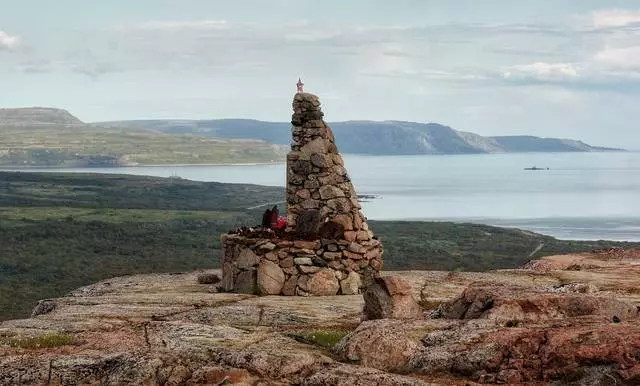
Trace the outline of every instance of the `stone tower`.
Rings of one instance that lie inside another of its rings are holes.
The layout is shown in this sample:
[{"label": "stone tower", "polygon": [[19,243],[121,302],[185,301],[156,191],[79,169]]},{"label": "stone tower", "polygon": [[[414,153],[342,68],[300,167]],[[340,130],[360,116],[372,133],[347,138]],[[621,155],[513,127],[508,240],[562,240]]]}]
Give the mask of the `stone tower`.
[{"label": "stone tower", "polygon": [[319,99],[315,95],[299,92],[294,97],[293,106],[291,151],[287,157],[287,227],[284,232],[276,232],[262,228],[240,228],[221,236],[223,277],[222,284],[223,290],[264,295],[308,296],[349,295],[360,293],[378,275],[382,265],[383,246],[369,229],[359,204],[356,193],[337,148],[331,130],[323,120]]},{"label": "stone tower", "polygon": [[306,238],[323,237],[329,234],[348,241],[368,241],[373,237],[359,204],[355,190],[350,180],[342,158],[338,151],[332,131],[324,121],[318,97],[308,93],[299,93],[294,96],[292,123],[292,141],[291,150],[287,158],[287,203],[288,207],[287,230]]}]

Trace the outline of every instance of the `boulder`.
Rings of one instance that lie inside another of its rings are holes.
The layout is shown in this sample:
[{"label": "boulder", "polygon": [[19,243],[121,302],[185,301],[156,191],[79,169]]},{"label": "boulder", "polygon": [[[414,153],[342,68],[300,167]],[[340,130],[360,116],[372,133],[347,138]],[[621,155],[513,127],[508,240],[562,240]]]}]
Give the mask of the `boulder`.
[{"label": "boulder", "polygon": [[243,269],[247,269],[254,266],[258,264],[260,260],[258,256],[250,249],[245,247],[242,250],[236,260],[236,264],[238,268]]},{"label": "boulder", "polygon": [[408,282],[398,276],[382,276],[381,279],[387,291],[391,296],[398,295],[412,295],[412,289]]},{"label": "boulder", "polygon": [[333,270],[329,268],[322,268],[316,273],[311,276],[307,283],[308,292],[313,295],[318,296],[329,296],[336,295],[340,289],[340,285],[338,280],[335,276],[335,274]]},{"label": "boulder", "polygon": [[216,284],[221,281],[221,279],[219,275],[215,273],[205,272],[206,273],[201,273],[197,275],[197,280],[199,284]]},{"label": "boulder", "polygon": [[276,264],[268,260],[263,260],[259,265],[257,275],[257,280],[258,290],[261,295],[277,295],[281,292],[285,282],[285,275],[281,268]]},{"label": "boulder", "polygon": [[257,271],[254,269],[250,269],[252,270],[241,271],[238,275],[235,281],[234,288],[233,288],[236,292],[240,293],[255,294],[257,291]]},{"label": "boulder", "polygon": [[375,278],[373,282],[366,289],[363,296],[365,301],[364,312],[364,320],[379,319],[416,319],[422,317],[422,310],[412,296],[409,284],[399,277],[388,276],[381,278]]},{"label": "boulder", "polygon": [[354,295],[359,293],[359,289],[361,286],[361,281],[360,276],[358,273],[351,271],[345,279],[343,279],[340,283],[342,295]]},{"label": "boulder", "polygon": [[286,296],[295,296],[298,277],[297,275],[291,275],[285,282],[283,287],[282,290],[282,294]]},{"label": "boulder", "polygon": [[344,338],[334,347],[333,351],[339,361],[346,362],[354,362],[365,367],[370,367],[389,372],[405,372],[411,359],[420,349],[422,345],[417,340],[407,337],[406,323],[393,320],[377,320],[375,321],[366,321],[359,325],[357,329]]}]

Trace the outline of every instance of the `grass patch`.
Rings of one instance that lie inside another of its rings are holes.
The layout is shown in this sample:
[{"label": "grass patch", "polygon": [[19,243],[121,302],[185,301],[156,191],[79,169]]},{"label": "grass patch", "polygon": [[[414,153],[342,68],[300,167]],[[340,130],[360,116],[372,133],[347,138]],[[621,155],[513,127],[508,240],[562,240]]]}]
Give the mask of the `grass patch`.
[{"label": "grass patch", "polygon": [[328,349],[331,349],[344,337],[350,333],[348,331],[326,330],[306,330],[288,334],[295,340],[303,343],[317,346]]},{"label": "grass patch", "polygon": [[6,337],[0,337],[0,346],[8,346],[14,348],[33,349],[48,348],[52,348],[74,344],[76,342],[76,338],[72,335],[63,333],[48,333],[37,336],[28,336],[20,337],[16,336]]}]

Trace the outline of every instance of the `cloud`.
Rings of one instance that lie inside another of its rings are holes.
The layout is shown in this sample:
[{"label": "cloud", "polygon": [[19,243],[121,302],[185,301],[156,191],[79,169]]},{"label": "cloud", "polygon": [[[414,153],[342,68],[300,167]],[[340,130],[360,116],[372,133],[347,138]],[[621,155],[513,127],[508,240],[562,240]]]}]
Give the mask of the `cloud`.
[{"label": "cloud", "polygon": [[88,63],[76,64],[72,65],[71,70],[74,74],[75,73],[87,76],[91,78],[96,79],[101,76],[113,73],[121,72],[117,66],[112,63],[104,62],[98,62],[96,63]]},{"label": "cloud", "polygon": [[[198,21],[148,21],[134,25],[133,28],[143,30],[189,30],[187,29],[196,30],[221,29],[225,29],[229,27],[229,23],[225,20],[200,20]],[[119,29],[127,29],[127,26],[120,26]]]},{"label": "cloud", "polygon": [[9,35],[9,34],[5,32],[0,30],[0,50],[6,49],[8,50],[12,50],[16,48],[20,43],[20,39],[16,36]]},{"label": "cloud", "polygon": [[575,78],[579,76],[579,70],[575,64],[571,63],[556,63],[536,62],[531,64],[510,66],[503,70],[502,74],[505,79],[523,79],[531,78],[546,81],[557,81],[559,80]]},{"label": "cloud", "polygon": [[625,70],[640,71],[640,45],[636,46],[611,49],[607,48],[597,53],[595,56],[596,61],[614,69]]},{"label": "cloud", "polygon": [[640,25],[640,10],[630,10],[614,9],[612,10],[600,10],[592,13],[592,23],[595,28],[608,28],[623,27],[636,24]]}]

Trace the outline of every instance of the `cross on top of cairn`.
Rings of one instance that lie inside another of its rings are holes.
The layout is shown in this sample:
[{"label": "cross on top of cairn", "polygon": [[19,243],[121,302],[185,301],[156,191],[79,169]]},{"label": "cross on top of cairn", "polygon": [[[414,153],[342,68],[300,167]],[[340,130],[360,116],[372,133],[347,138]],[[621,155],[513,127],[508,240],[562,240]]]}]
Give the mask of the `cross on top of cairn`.
[{"label": "cross on top of cairn", "polygon": [[297,93],[301,93],[305,92],[303,90],[304,83],[301,80],[301,78],[300,77],[296,85],[297,87]]}]

